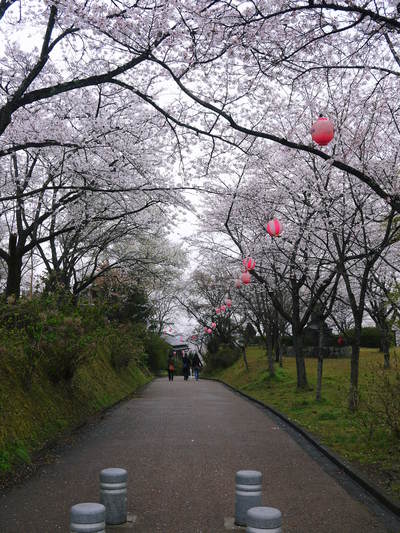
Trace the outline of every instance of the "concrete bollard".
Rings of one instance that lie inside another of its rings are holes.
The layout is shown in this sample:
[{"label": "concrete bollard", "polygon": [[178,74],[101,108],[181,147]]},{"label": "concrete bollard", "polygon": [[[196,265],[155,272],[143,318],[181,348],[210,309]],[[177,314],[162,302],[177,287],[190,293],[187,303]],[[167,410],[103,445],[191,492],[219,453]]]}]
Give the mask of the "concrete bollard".
[{"label": "concrete bollard", "polygon": [[80,503],[71,507],[70,512],[70,533],[105,533],[105,507],[98,503]]},{"label": "concrete bollard", "polygon": [[247,526],[247,510],[253,507],[261,506],[262,475],[260,471],[246,470],[241,470],[236,473],[235,513],[235,524],[241,526]]},{"label": "concrete bollard", "polygon": [[248,510],[247,515],[247,524],[246,533],[282,533],[282,517],[281,513],[278,509],[270,507],[255,507]]},{"label": "concrete bollard", "polygon": [[120,468],[108,468],[102,470],[100,474],[100,501],[105,506],[106,512],[106,524],[115,525],[121,524],[127,522],[127,470]]}]

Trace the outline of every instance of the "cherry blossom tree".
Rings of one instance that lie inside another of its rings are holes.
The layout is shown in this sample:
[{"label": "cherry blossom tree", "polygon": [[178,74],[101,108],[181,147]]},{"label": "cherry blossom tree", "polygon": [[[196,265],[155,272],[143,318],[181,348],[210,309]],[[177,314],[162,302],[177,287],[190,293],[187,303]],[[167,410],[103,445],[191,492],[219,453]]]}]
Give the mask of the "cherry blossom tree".
[{"label": "cherry blossom tree", "polygon": [[[158,50],[153,51],[151,58],[176,84],[184,95],[176,105],[168,108],[153,100],[145,99],[177,127],[188,126],[199,135],[209,137],[212,151],[219,140],[235,145],[247,153],[254,143],[267,149],[271,142],[290,148],[289,152],[311,154],[362,181],[399,211],[397,154],[398,150],[398,128],[395,115],[399,60],[395,50],[400,26],[396,7],[385,2],[350,3],[342,2],[325,3],[284,1],[268,6],[259,2],[244,4],[224,1],[194,7],[189,3],[183,12],[192,40],[187,56],[188,65],[178,62],[173,54],[161,57]],[[337,135],[342,142],[322,151],[310,142],[309,127],[321,111],[338,116]],[[348,111],[340,118],[341,109]]]},{"label": "cherry blossom tree", "polygon": [[[258,334],[263,341],[265,345],[268,363],[268,370],[271,377],[275,375],[275,371],[274,362],[278,362],[281,367],[283,366],[282,361],[282,356],[281,337],[286,331],[287,327],[287,323],[277,312],[267,289],[263,287],[253,285],[252,287],[240,288],[235,293],[235,299],[243,300],[243,306],[245,307],[248,318],[255,328]],[[285,306],[283,302],[284,301],[283,294],[275,297]],[[272,287],[268,288],[271,292]],[[275,351],[275,360],[274,357],[274,349]]]},{"label": "cherry blossom tree", "polygon": [[[398,93],[400,20],[396,1],[339,1],[326,2],[281,0],[273,3],[231,1],[181,0],[140,2],[71,0],[18,2],[0,0],[0,158],[2,247],[0,258],[8,267],[7,294],[18,295],[24,259],[38,248],[44,261],[49,246],[53,251],[51,269],[56,267],[69,236],[87,240],[96,222],[109,228],[120,219],[147,229],[158,215],[168,221],[168,206],[183,203],[175,189],[174,172],[182,174],[189,187],[206,189],[209,201],[205,214],[208,241],[213,240],[221,256],[231,260],[250,253],[262,258],[263,270],[255,270],[254,279],[269,290],[271,277],[279,279],[292,298],[290,313],[269,293],[275,307],[292,325],[297,357],[299,387],[308,386],[301,350],[301,334],[313,309],[342,276],[353,313],[356,330],[360,331],[365,305],[365,291],[375,263],[396,238],[395,214],[400,212]],[[321,112],[335,123],[335,138],[328,147],[321,148],[311,141],[310,126]],[[265,221],[274,216],[283,216],[290,237],[265,245]],[[352,360],[350,405],[355,408],[358,382],[358,352],[356,339]],[[91,265],[96,263],[96,245]]]},{"label": "cherry blossom tree", "polygon": [[[387,252],[390,246],[394,246],[397,242],[399,229],[397,224],[394,210],[372,195],[368,188],[350,176],[343,176],[340,191],[330,171],[324,180],[319,179],[316,183],[316,190],[321,198],[320,209],[324,214],[320,221],[325,224],[331,245],[327,249],[331,256],[331,260],[335,262],[346,289],[349,305],[352,311],[354,322],[354,336],[352,350],[349,401],[349,409],[356,410],[358,401],[358,390],[359,358],[361,331],[365,309],[367,293],[374,267]],[[335,190],[328,195],[330,187]]]},{"label": "cherry blossom tree", "polygon": [[[85,285],[97,269],[97,256],[112,239],[127,233],[153,233],[161,227],[168,229],[171,213],[167,206],[186,205],[178,189],[162,171],[169,156],[167,135],[159,141],[160,123],[143,110],[132,114],[120,92],[111,95],[104,91],[92,103],[94,116],[82,109],[82,117],[70,119],[65,125],[74,139],[73,146],[32,148],[17,151],[1,159],[6,194],[1,199],[3,217],[8,228],[9,238],[0,252],[8,267],[7,295],[14,294],[18,297],[24,256],[38,247],[48,270],[58,278],[62,261],[70,267],[69,275],[64,267],[65,282],[70,280],[74,266],[87,248],[91,238],[95,252],[91,275],[86,277]],[[51,248],[51,264],[45,260],[45,245]],[[75,263],[65,254],[74,248]],[[70,99],[70,104],[78,103],[75,109],[79,109],[79,99]],[[56,242],[64,247],[61,254]],[[86,136],[82,137],[81,128],[85,128]],[[87,93],[87,101],[94,95]]]},{"label": "cherry blossom tree", "polygon": [[389,259],[390,253],[376,264],[368,283],[366,303],[366,310],[374,322],[381,336],[381,348],[383,352],[384,360],[384,369],[390,368],[390,347],[392,339],[392,326],[396,317],[397,309],[392,297],[393,292],[396,286],[396,279],[394,270],[389,268],[385,260]]},{"label": "cherry blossom tree", "polygon": [[[331,260],[324,244],[327,240],[326,229],[315,225],[316,207],[308,196],[308,187],[292,190],[290,186],[295,181],[294,169],[287,164],[284,170],[283,161],[279,171],[267,165],[262,168],[262,172],[268,174],[268,186],[260,186],[259,173],[246,180],[241,174],[233,190],[227,192],[222,189],[221,196],[207,206],[205,226],[226,236],[234,243],[241,258],[249,255],[255,258],[257,267],[251,274],[265,289],[275,309],[291,326],[296,357],[298,388],[307,388],[308,384],[302,348],[302,334],[315,307],[329,291],[338,275],[335,262]],[[285,235],[280,239],[266,239],[266,223],[277,210],[285,221]],[[286,294],[290,301],[288,309],[283,303],[282,294]]]},{"label": "cherry blossom tree", "polygon": [[[19,9],[18,3],[3,2],[1,26],[5,39],[1,90],[4,96],[0,113],[1,153],[6,154],[24,147],[71,143],[71,139],[59,125],[65,123],[65,114],[56,111],[74,90],[83,93],[85,89],[114,87],[122,90],[132,106],[140,99],[159,113],[176,138],[180,151],[200,138],[207,139],[207,148],[211,157],[220,141],[237,146],[245,153],[256,144],[267,148],[272,141],[295,151],[311,154],[356,177],[399,210],[397,161],[398,129],[395,113],[399,62],[396,49],[400,24],[395,2],[295,2],[284,0],[268,6],[261,2],[204,1],[129,3],[122,1],[96,3],[96,7],[83,1],[62,0],[58,2],[34,2]],[[341,147],[321,150],[310,142],[309,126],[322,110],[331,114],[352,103],[352,120],[348,117],[336,124],[338,133],[345,141]],[[31,38],[23,48],[18,42],[32,30],[33,23],[42,37],[39,47]],[[359,148],[369,156],[359,159]],[[52,128],[41,127],[47,120]]]}]

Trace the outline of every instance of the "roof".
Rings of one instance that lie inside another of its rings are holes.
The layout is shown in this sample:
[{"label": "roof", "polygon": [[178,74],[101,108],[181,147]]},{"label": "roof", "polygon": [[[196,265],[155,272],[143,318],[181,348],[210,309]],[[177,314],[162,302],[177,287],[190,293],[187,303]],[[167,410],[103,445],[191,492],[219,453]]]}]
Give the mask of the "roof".
[{"label": "roof", "polygon": [[175,349],[183,349],[188,350],[189,348],[189,344],[183,340],[181,342],[181,337],[182,339],[184,338],[180,335],[179,335],[162,334],[161,337],[171,346]]}]

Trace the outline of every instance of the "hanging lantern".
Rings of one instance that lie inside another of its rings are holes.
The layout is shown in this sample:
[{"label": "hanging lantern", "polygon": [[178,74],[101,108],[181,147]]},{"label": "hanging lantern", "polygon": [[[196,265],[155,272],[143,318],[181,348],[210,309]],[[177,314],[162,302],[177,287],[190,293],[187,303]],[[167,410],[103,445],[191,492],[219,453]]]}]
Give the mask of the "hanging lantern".
[{"label": "hanging lantern", "polygon": [[227,299],[226,302],[225,301],[227,307],[230,308],[231,308],[232,304],[232,300],[231,299]]},{"label": "hanging lantern", "polygon": [[216,308],[215,313],[216,311],[217,316],[221,311],[221,309],[220,308]]},{"label": "hanging lantern", "polygon": [[241,279],[236,279],[235,282],[235,288],[240,288],[242,284],[242,283]]},{"label": "hanging lantern", "polygon": [[279,237],[280,234],[282,230],[282,227],[280,223],[277,219],[273,219],[267,223],[267,229],[266,227],[268,234],[272,237]]},{"label": "hanging lantern", "polygon": [[173,355],[175,356],[176,355],[176,351],[173,351]]},{"label": "hanging lantern", "polygon": [[251,276],[247,270],[246,272],[242,273],[241,278],[241,280],[244,285],[248,285],[249,284],[251,280]]},{"label": "hanging lantern", "polygon": [[225,312],[226,310],[226,306],[225,305],[221,305],[220,310],[222,311],[220,312]]},{"label": "hanging lantern", "polygon": [[210,328],[208,328],[207,333],[210,334],[212,333],[212,329]]},{"label": "hanging lantern", "polygon": [[334,135],[334,126],[332,122],[327,118],[320,116],[316,122],[312,125],[311,130],[312,140],[316,143],[321,146],[325,146],[329,144],[329,142],[333,139]]},{"label": "hanging lantern", "polygon": [[213,321],[211,325],[212,329],[215,329],[216,327],[216,323],[214,322]]},{"label": "hanging lantern", "polygon": [[253,258],[249,257],[243,259],[243,264],[246,270],[250,271],[254,269],[255,265],[255,261]]}]

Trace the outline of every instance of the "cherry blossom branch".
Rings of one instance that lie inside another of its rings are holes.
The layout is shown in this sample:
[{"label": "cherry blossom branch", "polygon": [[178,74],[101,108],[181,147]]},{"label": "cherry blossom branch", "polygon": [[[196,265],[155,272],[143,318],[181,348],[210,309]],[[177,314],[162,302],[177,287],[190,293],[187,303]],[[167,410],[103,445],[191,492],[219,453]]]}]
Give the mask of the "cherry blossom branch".
[{"label": "cherry blossom branch", "polygon": [[[150,54],[150,59],[164,68],[171,76],[181,90],[194,101],[203,107],[210,110],[224,118],[233,129],[248,136],[266,139],[290,148],[300,151],[312,154],[326,161],[329,161],[332,166],[347,173],[355,176],[367,185],[379,196],[389,203],[396,211],[400,213],[400,198],[393,194],[386,192],[374,179],[358,169],[339,160],[314,147],[295,142],[273,134],[248,128],[237,123],[229,113],[202,99],[196,95],[182,83],[181,79],[175,75],[171,68],[164,62],[158,59],[154,56]],[[205,135],[211,135],[207,132],[201,131],[187,124],[186,127],[190,127]],[[137,92],[138,96],[144,97],[141,93]],[[154,107],[156,106],[149,101]]]},{"label": "cherry blossom branch", "polygon": [[0,20],[2,19],[6,12],[11,6],[11,5],[17,1],[18,0],[0,0]]}]

